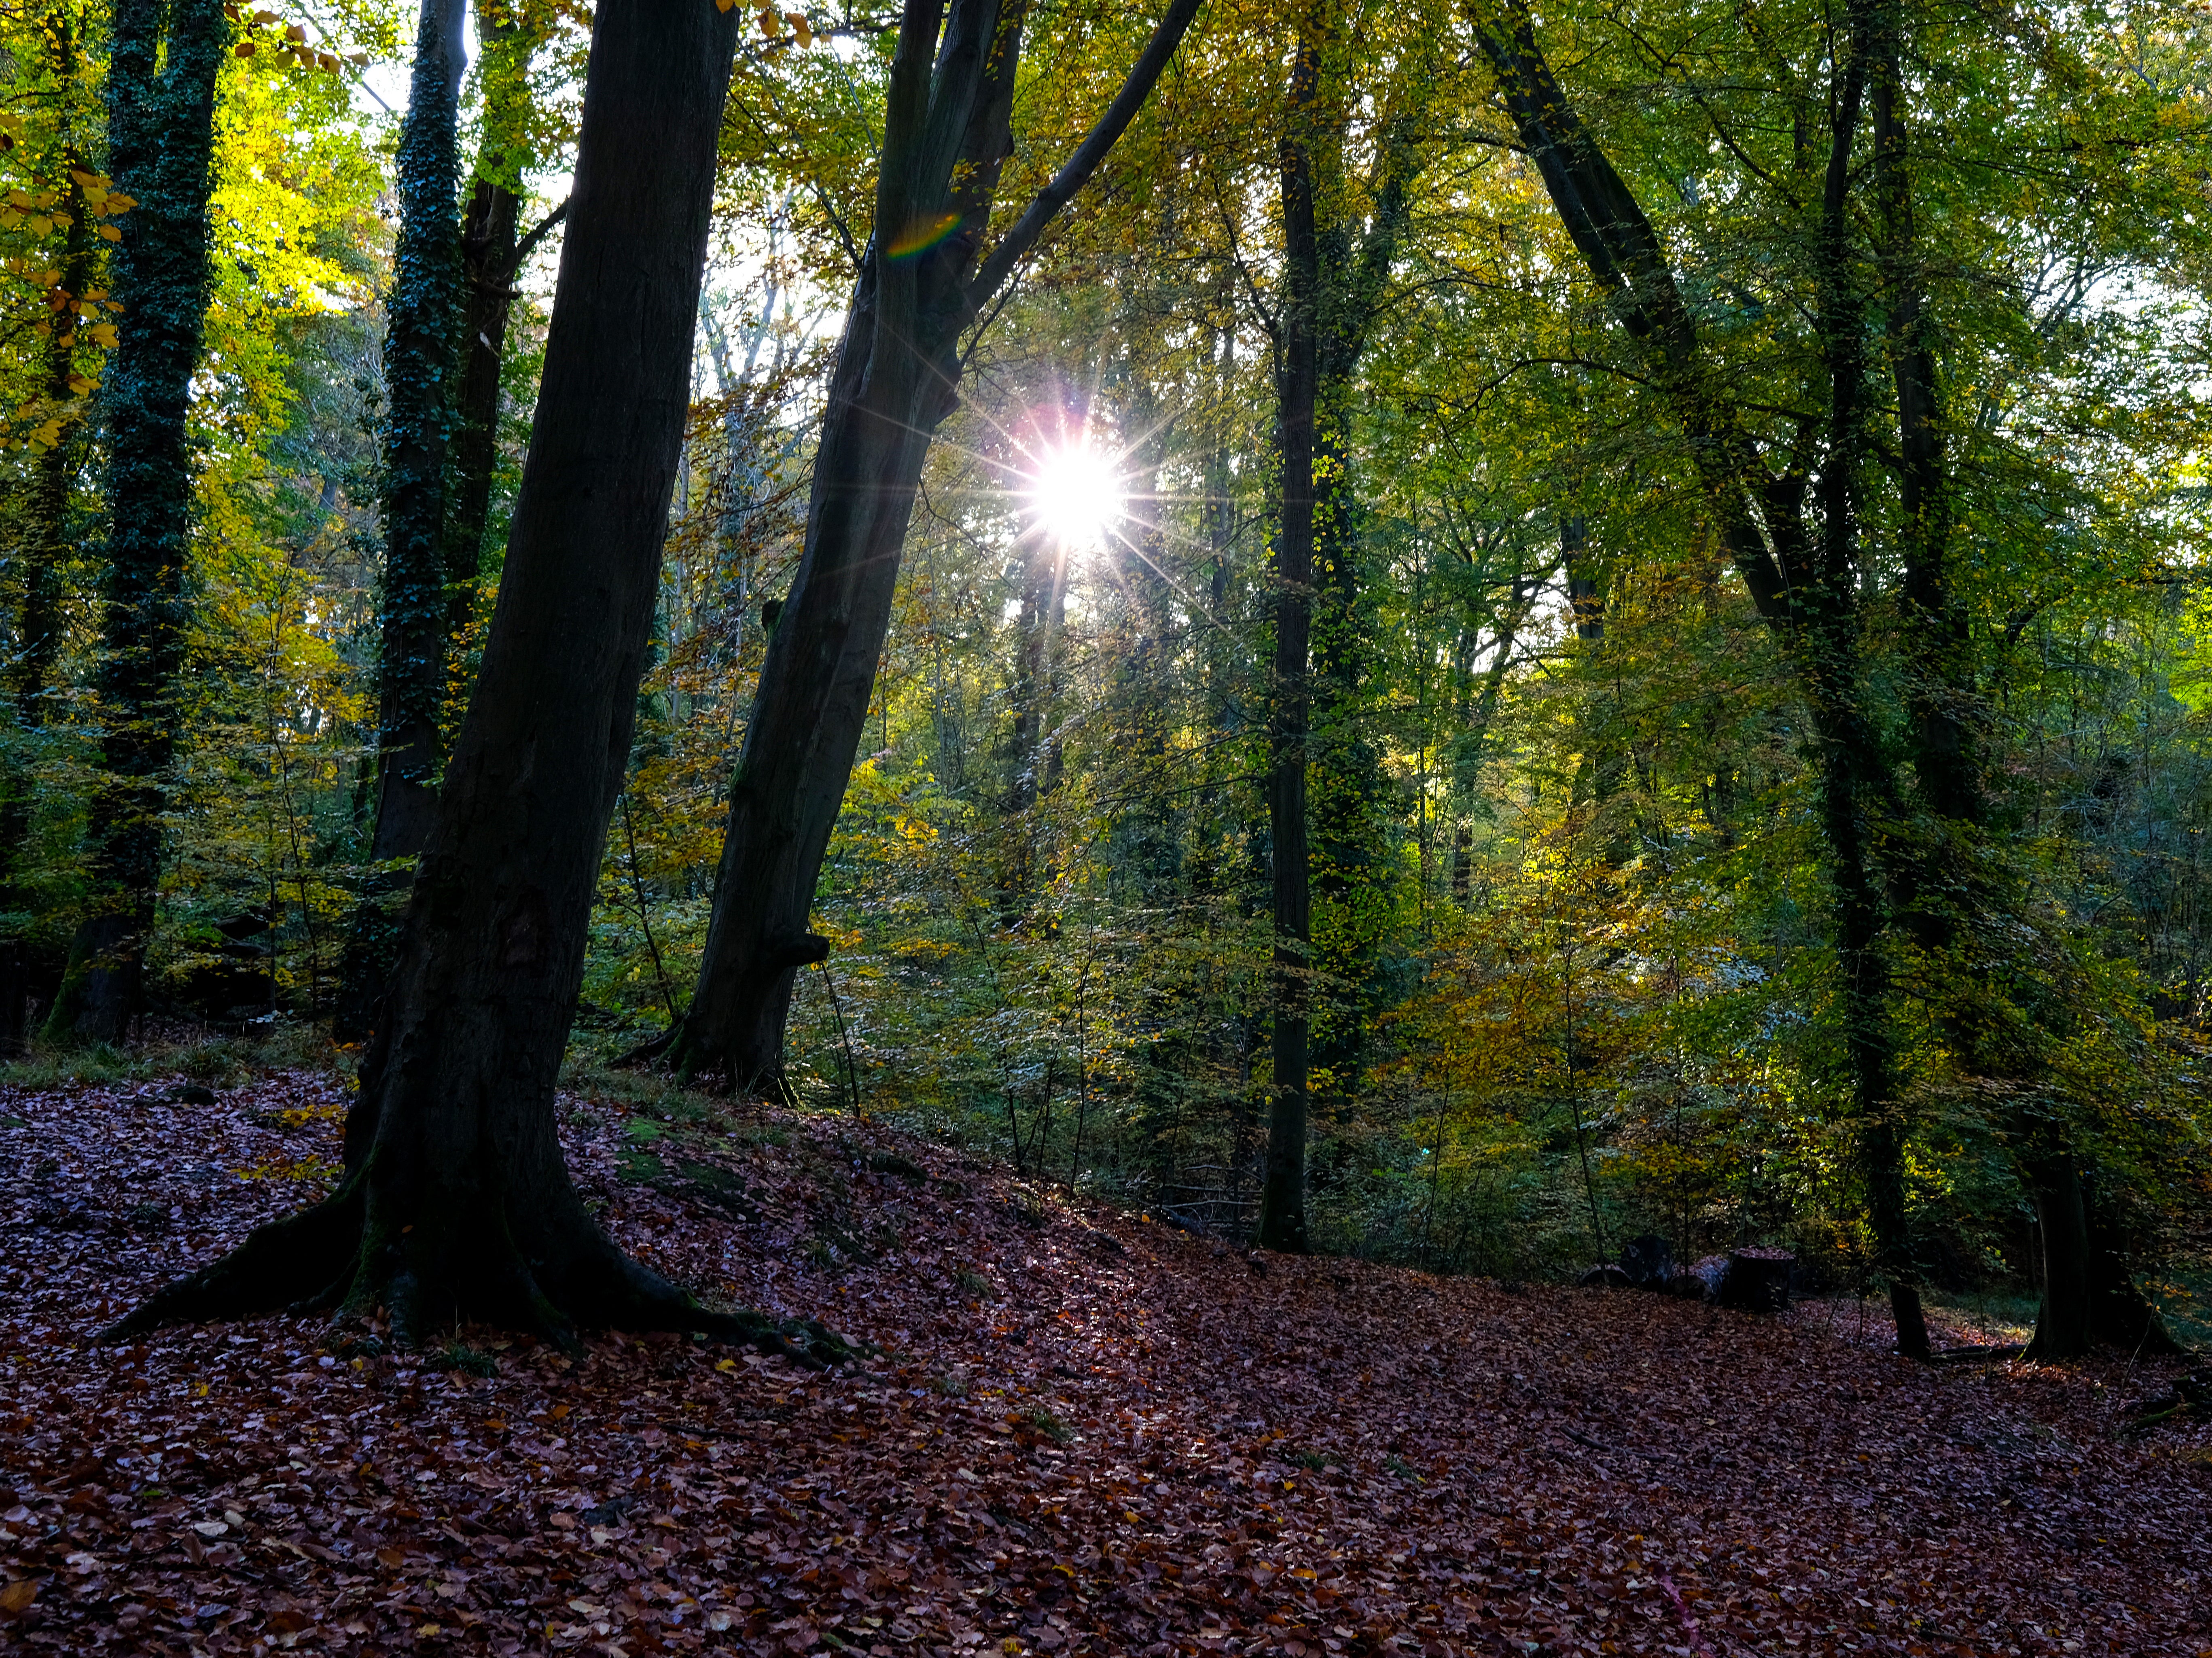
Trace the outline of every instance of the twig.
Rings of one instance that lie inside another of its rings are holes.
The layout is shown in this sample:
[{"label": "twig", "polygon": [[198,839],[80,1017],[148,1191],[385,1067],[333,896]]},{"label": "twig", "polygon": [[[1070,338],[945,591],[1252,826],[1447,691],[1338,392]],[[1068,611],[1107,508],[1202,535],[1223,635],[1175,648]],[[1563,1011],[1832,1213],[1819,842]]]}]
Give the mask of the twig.
[{"label": "twig", "polygon": [[1714,1651],[1700,1633],[1698,1623],[1691,1616],[1685,1600],[1668,1576],[1662,1572],[1659,1581],[1675,1612],[1693,1651],[1704,1658],[1715,1658]]},{"label": "twig", "polygon": [[620,797],[628,853],[628,864],[641,926],[656,969],[656,974],[672,1029],[679,1018],[658,946],[653,936],[638,869],[634,829],[628,795],[625,790]]},{"label": "twig", "polygon": [[833,1011],[845,1058],[848,1078],[854,1115],[865,1121],[853,1053],[839,1001],[826,959],[818,963]]}]

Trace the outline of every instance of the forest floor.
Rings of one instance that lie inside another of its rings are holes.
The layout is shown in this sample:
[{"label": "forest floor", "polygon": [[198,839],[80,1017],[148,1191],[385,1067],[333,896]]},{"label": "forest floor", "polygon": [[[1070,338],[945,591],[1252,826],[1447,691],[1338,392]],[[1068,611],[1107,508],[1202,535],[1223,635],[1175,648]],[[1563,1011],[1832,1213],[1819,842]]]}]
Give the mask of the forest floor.
[{"label": "forest floor", "polygon": [[179,1330],[125,1350],[88,1345],[135,1298],[319,1189],[331,1171],[343,1084],[299,1070],[242,1080],[195,1104],[155,1079],[0,1095],[0,1648],[75,1653],[484,1651],[1237,1654],[2200,1654],[2212,1651],[2212,1427],[2123,1433],[2131,1408],[2166,1390],[2178,1366],[2155,1363],[1908,1364],[1878,1350],[1886,1331],[1850,1303],[1764,1319],[1630,1292],[1507,1287],[1333,1260],[1263,1260],[1091,1205],[849,1118],[720,1118],[665,1096],[568,1099],[565,1134],[578,1180],[619,1241],[709,1297],[825,1321],[882,1349],[863,1369],[824,1375],[685,1339],[599,1337],[577,1363],[529,1341],[463,1330],[442,1353],[365,1354],[321,1319]]}]

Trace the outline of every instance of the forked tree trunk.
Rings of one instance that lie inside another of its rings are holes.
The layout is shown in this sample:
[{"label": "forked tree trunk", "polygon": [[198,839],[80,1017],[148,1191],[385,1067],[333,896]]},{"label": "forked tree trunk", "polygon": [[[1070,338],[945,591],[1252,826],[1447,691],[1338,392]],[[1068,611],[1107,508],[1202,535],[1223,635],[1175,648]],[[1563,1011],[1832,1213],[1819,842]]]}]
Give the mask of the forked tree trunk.
[{"label": "forked tree trunk", "polygon": [[184,643],[193,482],[186,426],[191,384],[200,351],[208,286],[208,206],[212,181],[215,81],[230,34],[220,0],[118,0],[108,72],[110,167],[116,186],[137,203],[120,222],[114,288],[127,313],[106,385],[107,492],[112,513],[97,687],[103,715],[102,779],[94,799],[89,831],[94,884],[92,906],[76,933],[46,1031],[55,1041],[120,1041],[140,1003],[142,969],[162,854],[163,777],[174,751],[173,691]]},{"label": "forked tree trunk", "polygon": [[611,810],[623,774],[687,405],[690,352],[707,240],[720,121],[743,11],[661,0],[603,0],[596,13],[572,200],[534,430],[483,664],[446,774],[434,831],[414,885],[386,1007],[348,1128],[349,1174],[329,1200],[255,1232],[237,1252],[155,1297],[118,1327],[125,1333],[179,1319],[239,1315],[289,1304],[389,1309],[396,1337],[414,1341],[456,1317],[491,1320],[568,1339],[575,1325],[690,1328],[782,1348],[787,1340],[756,1319],[707,1313],[677,1287],[629,1260],[591,1219],[570,1181],[556,1135],[554,1087],[582,972],[585,935]]},{"label": "forked tree trunk", "polygon": [[1134,117],[1198,9],[1199,0],[1175,0],[1105,115],[979,268],[975,268],[1006,155],[1025,0],[954,0],[933,66],[944,0],[907,0],[887,103],[874,222],[830,388],[799,567],[770,638],[732,790],[731,809],[699,980],[690,1009],[662,1044],[682,1075],[717,1075],[734,1090],[781,1086],[784,1026],[796,969],[827,957],[827,941],[807,932],[815,886],[860,742],[892,605],[905,529],[933,434],[957,402],[959,338]]}]

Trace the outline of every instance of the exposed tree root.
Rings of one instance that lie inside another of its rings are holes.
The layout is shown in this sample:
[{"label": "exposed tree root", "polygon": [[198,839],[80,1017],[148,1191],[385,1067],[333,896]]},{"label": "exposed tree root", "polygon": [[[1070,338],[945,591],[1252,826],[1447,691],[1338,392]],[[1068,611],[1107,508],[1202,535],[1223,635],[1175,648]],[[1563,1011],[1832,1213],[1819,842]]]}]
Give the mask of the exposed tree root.
[{"label": "exposed tree root", "polygon": [[382,1310],[398,1346],[422,1346],[462,1321],[484,1322],[532,1333],[572,1353],[581,1351],[577,1331],[590,1328],[692,1333],[823,1370],[854,1361],[865,1351],[814,1321],[775,1321],[750,1311],[720,1312],[704,1307],[690,1292],[628,1257],[585,1218],[579,1220],[554,1271],[532,1262],[515,1243],[503,1213],[458,1227],[393,1224],[375,1212],[366,1173],[357,1173],[324,1202],[256,1230],[232,1253],[161,1290],[94,1339],[104,1345],[127,1341],[167,1325],[329,1310],[365,1317]]}]

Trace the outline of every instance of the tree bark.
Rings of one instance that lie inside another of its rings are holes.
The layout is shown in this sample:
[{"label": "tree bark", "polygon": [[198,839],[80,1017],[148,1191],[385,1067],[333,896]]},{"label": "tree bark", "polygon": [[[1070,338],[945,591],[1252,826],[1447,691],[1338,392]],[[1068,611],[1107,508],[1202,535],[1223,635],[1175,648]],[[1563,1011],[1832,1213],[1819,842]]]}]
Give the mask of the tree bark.
[{"label": "tree bark", "polygon": [[806,931],[815,886],[859,744],[890,616],[905,530],[932,435],[957,400],[959,337],[1129,123],[1194,15],[1200,0],[1174,0],[1108,112],[979,268],[975,265],[1011,143],[1010,117],[1026,0],[955,0],[933,64],[944,0],[907,0],[890,81],[874,220],[829,392],[799,567],[769,641],[737,771],[701,974],[691,1005],[665,1044],[681,1075],[716,1075],[735,1090],[781,1084],[784,1027],[795,969],[826,955],[827,943]]},{"label": "tree bark", "polygon": [[499,1321],[569,1341],[577,1325],[686,1328],[785,1349],[791,1339],[750,1315],[714,1314],[619,1251],[588,1215],[568,1175],[556,1133],[555,1084],[582,972],[585,938],[611,805],[623,780],[689,398],[689,364],[708,229],[720,122],[743,12],[651,0],[603,0],[595,15],[572,199],[532,440],[482,668],[447,770],[432,835],[412,890],[385,1016],[365,1061],[360,1099],[348,1123],[349,1175],[330,1199],[252,1234],[236,1253],[161,1292],[125,1321],[118,1335],[178,1319],[241,1315],[289,1303],[389,1309],[395,1337],[412,1342],[459,1317]]},{"label": "tree bark", "polygon": [[208,288],[208,207],[212,181],[214,86],[230,33],[218,0],[118,0],[108,72],[110,169],[117,187],[137,203],[123,219],[114,260],[116,293],[129,315],[107,380],[108,574],[102,607],[103,657],[94,679],[103,713],[102,771],[89,822],[94,900],[76,935],[46,1032],[55,1041],[120,1041],[137,1009],[162,853],[163,777],[176,746],[173,699],[187,615],[183,576],[190,555],[193,482],[186,426],[191,378],[199,355]]},{"label": "tree bark", "polygon": [[[1875,184],[1880,226],[1877,262],[1887,299],[1886,345],[1897,408],[1895,448],[1903,554],[1900,586],[1909,673],[1906,702],[1917,793],[1930,820],[1926,841],[1900,861],[1898,902],[1914,940],[1931,955],[1952,954],[1978,917],[2020,914],[2019,884],[1996,859],[1973,855],[1992,820],[1972,632],[1949,578],[1953,502],[1933,329],[1925,293],[1910,171],[1901,39],[1892,20],[1872,42]],[[2136,1284],[2125,1253],[2087,1197],[2076,1155],[2063,1127],[2055,1134],[2019,1123],[2015,1169],[2038,1212],[2044,1287],[2030,1355],[2044,1359],[2080,1357],[2102,1343],[2168,1352],[2179,1348]],[[2039,1054],[2003,1050],[1987,1004],[2009,989],[1975,973],[1980,994],[1951,1004],[1942,1030],[1964,1072],[2025,1089],[2040,1083],[2046,1069]]]}]

